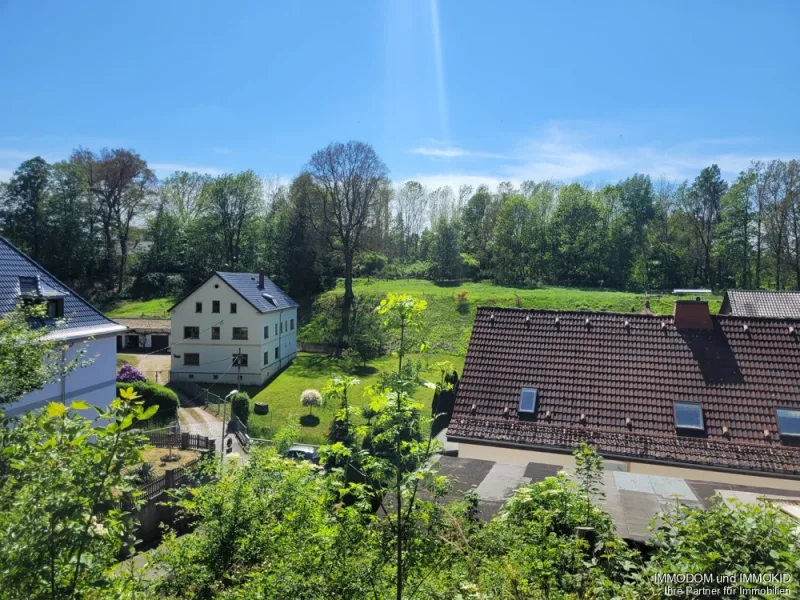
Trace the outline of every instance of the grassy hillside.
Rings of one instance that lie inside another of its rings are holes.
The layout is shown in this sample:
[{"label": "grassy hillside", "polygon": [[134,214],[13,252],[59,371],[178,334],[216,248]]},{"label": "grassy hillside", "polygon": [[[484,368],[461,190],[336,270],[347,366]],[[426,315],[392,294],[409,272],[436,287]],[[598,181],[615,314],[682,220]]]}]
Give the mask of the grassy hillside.
[{"label": "grassy hillside", "polygon": [[[561,310],[584,310],[618,312],[641,312],[645,307],[645,294],[613,291],[554,287],[529,289],[499,286],[488,283],[464,283],[457,285],[438,285],[434,282],[422,280],[407,280],[385,281],[360,279],[355,282],[354,291],[357,295],[373,297],[377,300],[388,292],[405,293],[428,300],[428,309],[425,314],[426,327],[425,332],[426,340],[435,351],[461,355],[465,354],[476,308],[482,306],[516,307]],[[650,295],[650,309],[658,313],[672,314],[674,301],[683,297],[668,295]],[[709,301],[712,312],[718,312],[721,302],[721,296],[705,295],[704,299]],[[337,288],[323,294],[323,301],[343,294],[341,283]],[[466,303],[460,307],[456,303],[457,294],[466,291]]]},{"label": "grassy hillside", "polygon": [[108,306],[103,307],[105,314],[112,318],[169,318],[169,314],[167,311],[174,303],[175,299],[170,297],[147,300],[128,300],[118,301]]}]

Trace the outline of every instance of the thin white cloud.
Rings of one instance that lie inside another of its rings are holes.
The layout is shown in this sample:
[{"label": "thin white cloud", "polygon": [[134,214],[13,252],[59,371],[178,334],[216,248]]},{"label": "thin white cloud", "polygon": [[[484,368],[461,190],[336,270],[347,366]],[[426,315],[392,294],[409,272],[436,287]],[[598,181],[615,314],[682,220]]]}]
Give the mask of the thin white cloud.
[{"label": "thin white cloud", "polygon": [[216,176],[223,174],[225,170],[214,167],[201,166],[173,163],[150,163],[149,167],[156,172],[159,177],[169,175],[177,171],[196,172]]},{"label": "thin white cloud", "polygon": [[422,146],[410,149],[410,153],[426,156],[442,158],[458,158],[465,157],[495,159],[506,159],[511,158],[507,155],[488,152],[481,152],[471,151],[456,147],[451,147]]},{"label": "thin white cloud", "polygon": [[12,169],[0,168],[0,182],[5,182],[11,179],[11,178],[13,174],[13,170]]},{"label": "thin white cloud", "polygon": [[454,188],[462,183],[485,182],[489,184],[504,181],[544,180],[573,181],[591,179],[602,181],[615,181],[638,172],[675,180],[694,179],[704,167],[717,163],[725,177],[734,178],[754,160],[789,159],[787,152],[769,155],[744,149],[757,141],[753,138],[700,138],[669,145],[627,143],[623,128],[612,124],[579,122],[565,123],[548,123],[541,135],[520,141],[513,152],[501,154],[468,150],[458,147],[444,146],[432,140],[429,145],[412,149],[413,153],[433,158],[465,159],[488,158],[501,160],[474,172],[465,169],[421,175],[415,179],[427,179],[438,184],[446,181]]}]

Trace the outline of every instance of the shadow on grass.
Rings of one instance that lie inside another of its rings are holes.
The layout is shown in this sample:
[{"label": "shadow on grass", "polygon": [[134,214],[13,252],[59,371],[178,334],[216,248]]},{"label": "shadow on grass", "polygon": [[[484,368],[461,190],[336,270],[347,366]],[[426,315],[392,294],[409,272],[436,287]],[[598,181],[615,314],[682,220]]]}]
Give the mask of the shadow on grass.
[{"label": "shadow on grass", "polygon": [[304,427],[314,427],[318,426],[320,422],[320,418],[316,415],[310,414],[302,415],[299,419],[300,424]]},{"label": "shadow on grass", "polygon": [[319,354],[301,355],[294,360],[292,367],[295,376],[304,377],[317,377],[327,375],[335,368],[341,368],[341,360],[330,356]]},{"label": "shadow on grass", "polygon": [[353,371],[352,369],[352,374],[361,377],[365,377],[376,373],[379,371],[376,367],[368,365],[357,366]]}]

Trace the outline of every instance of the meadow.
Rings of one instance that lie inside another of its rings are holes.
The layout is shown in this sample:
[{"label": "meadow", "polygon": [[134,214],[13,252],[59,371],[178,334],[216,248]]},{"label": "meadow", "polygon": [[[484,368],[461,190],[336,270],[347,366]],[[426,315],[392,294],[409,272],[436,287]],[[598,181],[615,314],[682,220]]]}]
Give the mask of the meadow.
[{"label": "meadow", "polygon": [[[645,294],[595,289],[545,287],[533,289],[500,286],[485,282],[477,283],[438,284],[427,280],[378,280],[358,279],[353,283],[356,295],[376,304],[388,292],[409,294],[414,297],[427,300],[428,306],[424,314],[423,336],[430,349],[426,352],[409,358],[423,363],[422,378],[438,382],[439,373],[434,364],[444,360],[450,361],[461,375],[475,313],[479,306],[515,307],[572,311],[641,312],[649,299],[650,310],[660,314],[671,314],[675,300],[688,297],[669,294]],[[260,401],[269,405],[269,414],[263,415],[251,414],[250,433],[255,437],[270,437],[274,431],[289,423],[301,425],[301,442],[323,444],[337,406],[315,407],[312,417],[300,401],[301,392],[309,388],[321,391],[330,377],[338,373],[346,373],[359,378],[362,384],[351,389],[350,403],[355,406],[365,405],[364,389],[376,384],[380,372],[396,369],[398,358],[389,355],[370,361],[367,366],[348,371],[347,363],[336,357],[300,352],[292,364],[263,388],[251,387],[243,388],[250,394],[252,404]],[[299,340],[313,342],[323,323],[335,323],[338,312],[335,308],[336,300],[344,291],[341,283],[318,298],[312,317],[299,331]],[[173,297],[141,301],[124,300],[110,308],[107,314],[113,317],[169,318],[167,310],[174,302]],[[429,415],[433,394],[432,389],[420,387],[415,395]],[[721,297],[717,295],[704,295],[714,313],[720,309]],[[232,387],[216,383],[211,391],[223,397]],[[324,311],[329,311],[326,321]]]}]

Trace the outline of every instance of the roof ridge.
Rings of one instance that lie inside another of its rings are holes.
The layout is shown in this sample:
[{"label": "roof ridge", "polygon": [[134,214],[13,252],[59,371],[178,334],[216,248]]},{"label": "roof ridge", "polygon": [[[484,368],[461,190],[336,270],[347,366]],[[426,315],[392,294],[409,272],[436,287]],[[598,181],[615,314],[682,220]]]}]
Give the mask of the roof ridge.
[{"label": "roof ridge", "polygon": [[549,309],[514,307],[477,306],[477,311],[499,310],[517,312],[552,314],[557,314],[562,315],[567,314],[590,315],[602,315],[615,316],[638,317],[656,319],[673,318],[673,315],[659,314],[645,314],[638,312],[599,311],[585,310],[571,310]]},{"label": "roof ridge", "polygon": [[[68,291],[91,310],[104,319],[110,324],[116,324],[113,320],[100,311],[90,302],[85,299],[69,286],[53,275],[36,261],[20,250],[4,237],[0,234],[0,240],[13,251],[25,260],[33,265],[42,272]],[[40,279],[38,272],[37,279]]]}]

